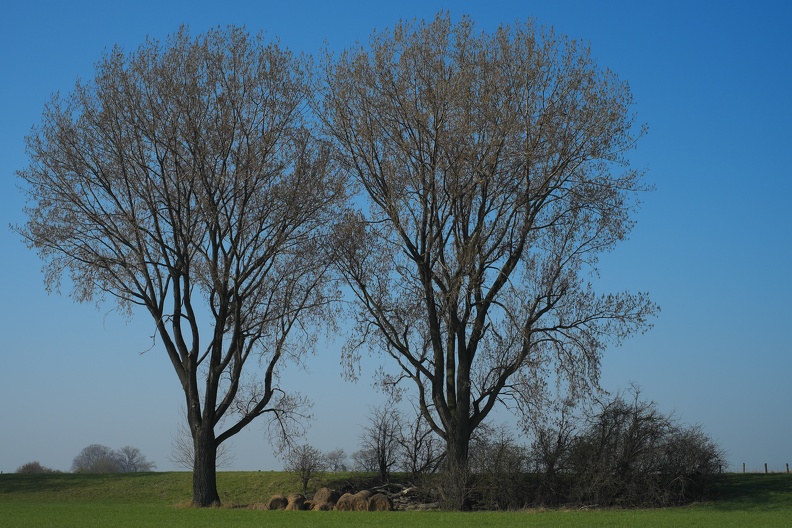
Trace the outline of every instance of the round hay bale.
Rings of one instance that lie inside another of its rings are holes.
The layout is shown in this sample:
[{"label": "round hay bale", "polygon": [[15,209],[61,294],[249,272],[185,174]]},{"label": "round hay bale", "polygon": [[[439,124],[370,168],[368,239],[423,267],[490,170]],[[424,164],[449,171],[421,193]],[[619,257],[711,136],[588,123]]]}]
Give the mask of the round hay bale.
[{"label": "round hay bale", "polygon": [[368,499],[374,494],[369,490],[362,490],[355,494],[355,495],[362,498]]},{"label": "round hay bale", "polygon": [[291,494],[287,497],[288,503],[285,509],[291,511],[298,511],[303,509],[303,506],[306,500],[305,496],[296,492],[295,494]]},{"label": "round hay bale", "polygon": [[288,500],[285,496],[281,495],[275,495],[270,498],[267,504],[267,510],[282,510],[286,508],[288,504]]},{"label": "round hay bale", "polygon": [[369,498],[368,507],[368,511],[393,511],[393,501],[387,496],[381,493],[377,493]]},{"label": "round hay bale", "polygon": [[353,511],[367,511],[369,504],[369,497],[371,496],[371,492],[367,490],[362,491],[357,493],[351,497],[352,507]]},{"label": "round hay bale", "polygon": [[338,491],[332,490],[326,487],[321,488],[314,494],[313,501],[316,506],[316,504],[329,503],[330,505],[334,505],[337,502],[341,495]]},{"label": "round hay bale", "polygon": [[339,511],[354,511],[352,501],[353,495],[349,493],[344,493],[338,500],[335,505],[335,509]]}]

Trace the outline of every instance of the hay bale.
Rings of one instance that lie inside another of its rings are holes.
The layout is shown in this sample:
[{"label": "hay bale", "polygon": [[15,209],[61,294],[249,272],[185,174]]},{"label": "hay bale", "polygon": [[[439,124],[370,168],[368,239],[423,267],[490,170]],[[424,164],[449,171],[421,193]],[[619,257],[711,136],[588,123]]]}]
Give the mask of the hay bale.
[{"label": "hay bale", "polygon": [[298,511],[303,509],[303,506],[306,500],[305,496],[296,492],[295,494],[291,494],[287,497],[288,503],[285,509],[289,511]]},{"label": "hay bale", "polygon": [[323,502],[325,503],[315,503],[313,507],[314,512],[315,511],[329,511],[334,509],[335,505],[327,502]]},{"label": "hay bale", "polygon": [[381,493],[377,493],[369,498],[368,503],[368,511],[391,511],[395,508],[393,506],[393,501],[387,496]]},{"label": "hay bale", "polygon": [[352,502],[353,495],[349,493],[344,493],[338,500],[335,505],[335,509],[339,511],[353,511]]},{"label": "hay bale", "polygon": [[369,498],[372,494],[367,489],[354,494],[346,493],[338,499],[335,509],[341,511],[368,511],[369,502]]},{"label": "hay bale", "polygon": [[319,504],[326,503],[330,504],[331,506],[336,504],[339,499],[341,495],[339,492],[330,489],[326,487],[321,488],[314,494],[313,501],[315,505]]},{"label": "hay bale", "polygon": [[282,510],[286,508],[288,504],[288,500],[285,496],[281,495],[273,495],[267,504],[267,510]]}]

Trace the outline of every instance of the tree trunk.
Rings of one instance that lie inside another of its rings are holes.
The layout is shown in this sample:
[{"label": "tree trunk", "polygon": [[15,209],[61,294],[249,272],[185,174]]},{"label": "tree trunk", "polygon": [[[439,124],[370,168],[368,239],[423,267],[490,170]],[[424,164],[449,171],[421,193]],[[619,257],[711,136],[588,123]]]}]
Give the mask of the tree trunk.
[{"label": "tree trunk", "polygon": [[444,509],[459,511],[466,511],[471,509],[470,490],[471,486],[468,462],[469,436],[458,431],[454,431],[449,436],[447,442],[447,448],[442,490],[442,501]]},{"label": "tree trunk", "polygon": [[208,427],[209,431],[198,430],[194,437],[193,493],[192,505],[198,507],[211,507],[220,505],[220,501],[216,481],[216,446],[213,430]]}]

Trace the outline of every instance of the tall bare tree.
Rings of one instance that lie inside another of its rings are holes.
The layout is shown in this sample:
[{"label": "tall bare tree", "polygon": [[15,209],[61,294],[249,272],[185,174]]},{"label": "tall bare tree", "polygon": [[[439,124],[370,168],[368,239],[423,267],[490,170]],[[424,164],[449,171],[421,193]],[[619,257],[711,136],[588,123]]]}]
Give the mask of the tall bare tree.
[{"label": "tall bare tree", "polygon": [[[589,280],[596,271],[598,255],[611,249],[630,232],[638,192],[644,188],[641,172],[631,169],[625,156],[642,133],[632,115],[629,85],[595,63],[585,45],[527,23],[501,27],[494,33],[478,32],[469,18],[453,24],[448,15],[439,14],[433,22],[400,22],[393,30],[373,34],[367,48],[357,47],[327,58],[322,113],[343,164],[363,191],[367,204],[349,215],[334,244],[337,262],[357,298],[359,338],[346,349],[353,359],[366,347],[378,348],[391,356],[398,368],[382,381],[393,387],[403,380],[412,380],[424,416],[446,443],[449,474],[465,475],[470,435],[500,400],[522,407],[538,405],[553,372],[575,392],[597,386],[602,349],[648,326],[646,319],[657,310],[645,294],[596,294]],[[462,491],[449,499],[453,507],[463,506]]]},{"label": "tall bare tree", "polygon": [[343,189],[333,172],[326,147],[313,139],[304,114],[309,96],[307,63],[278,45],[230,26],[192,38],[184,28],[163,43],[151,39],[130,55],[116,48],[102,56],[92,82],[78,82],[73,92],[64,97],[55,96],[44,109],[42,122],[27,139],[31,166],[19,172],[28,198],[28,222],[19,230],[45,262],[47,286],[57,289],[64,274],[71,280],[76,301],[114,296],[123,310],[142,306],[153,318],[157,334],[184,391],[187,417],[194,446],[193,503],[202,507],[218,503],[215,462],[217,447],[264,413],[284,418],[298,401],[278,386],[278,368],[286,357],[297,356],[314,344],[311,322],[322,316],[327,299],[326,266],[321,241]]}]

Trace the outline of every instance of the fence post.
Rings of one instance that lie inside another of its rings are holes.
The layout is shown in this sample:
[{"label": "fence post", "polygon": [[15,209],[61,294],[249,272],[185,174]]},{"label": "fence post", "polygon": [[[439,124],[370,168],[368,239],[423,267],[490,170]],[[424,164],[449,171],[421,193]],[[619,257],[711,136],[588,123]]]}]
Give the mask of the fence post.
[{"label": "fence post", "polygon": [[768,464],[766,463],[764,464],[765,470],[765,474],[769,473],[768,472]]},{"label": "fence post", "polygon": [[789,470],[789,463],[786,463],[786,472],[788,475],[790,471]]},{"label": "fence post", "polygon": [[746,471],[746,465],[743,461],[742,468],[743,475]]}]

